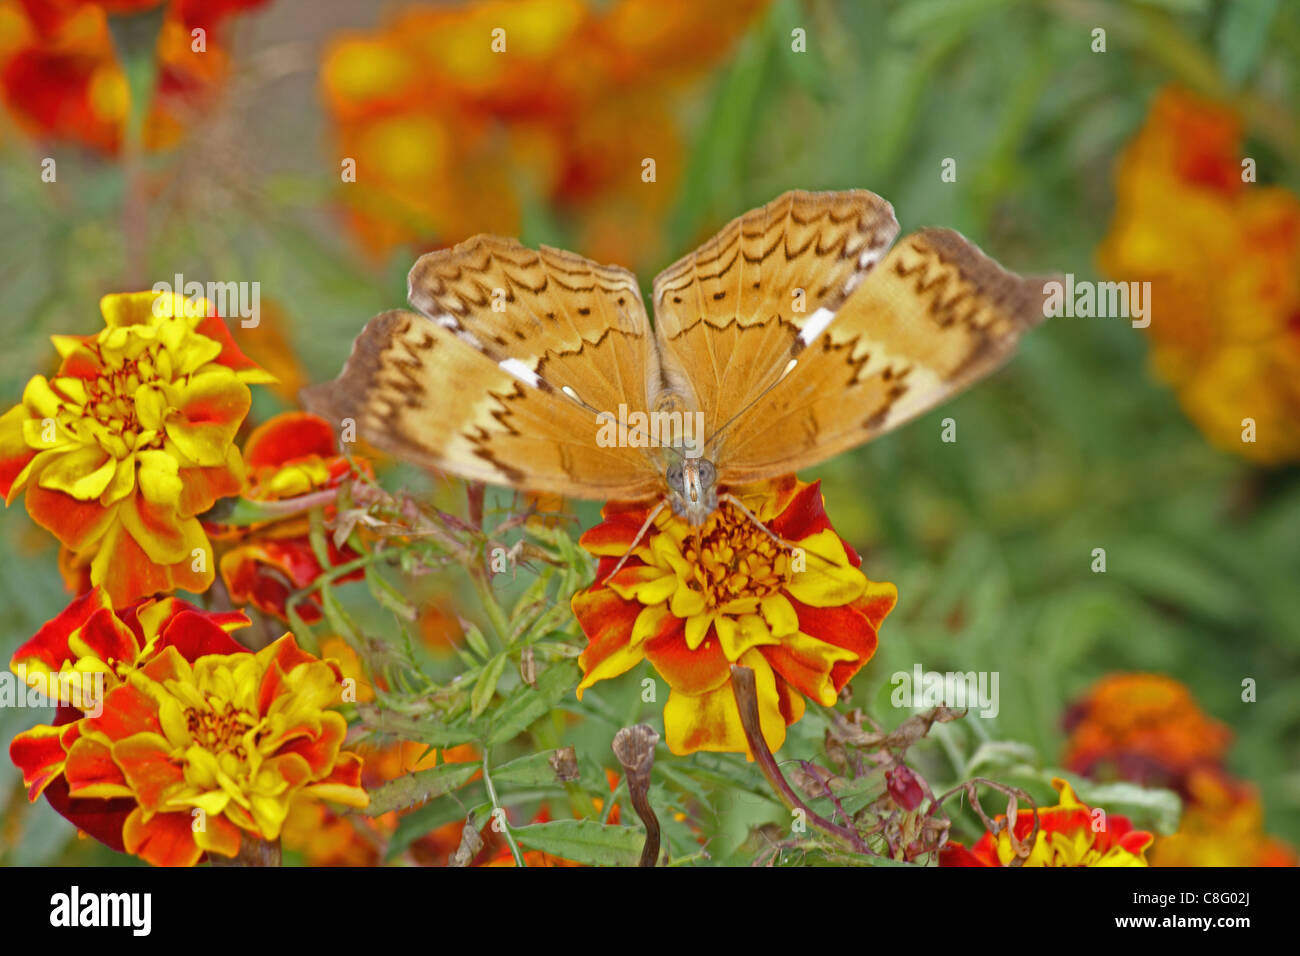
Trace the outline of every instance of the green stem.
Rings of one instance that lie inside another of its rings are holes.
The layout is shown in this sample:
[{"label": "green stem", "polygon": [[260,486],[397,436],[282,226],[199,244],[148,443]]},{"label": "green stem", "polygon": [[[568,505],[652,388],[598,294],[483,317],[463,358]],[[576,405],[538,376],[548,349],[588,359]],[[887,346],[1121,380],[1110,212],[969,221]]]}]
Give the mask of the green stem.
[{"label": "green stem", "polygon": [[489,760],[490,748],[485,748],[482,764],[483,779],[493,808],[493,819],[501,821],[502,831],[508,844],[517,867],[522,868],[526,866],[522,855],[510,829],[509,821],[499,803],[495,787],[491,779],[489,771]]}]

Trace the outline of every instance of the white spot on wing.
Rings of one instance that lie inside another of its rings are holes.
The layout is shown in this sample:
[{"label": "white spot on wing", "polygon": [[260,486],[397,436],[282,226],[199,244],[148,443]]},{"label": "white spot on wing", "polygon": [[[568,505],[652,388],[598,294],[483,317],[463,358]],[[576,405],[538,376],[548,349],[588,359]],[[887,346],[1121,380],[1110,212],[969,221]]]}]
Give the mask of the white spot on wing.
[{"label": "white spot on wing", "polygon": [[782,379],[789,375],[790,372],[795,368],[798,363],[798,359],[790,359],[780,377]]},{"label": "white spot on wing", "polygon": [[581,400],[575,391],[569,385],[564,385],[561,389],[563,392],[575,401],[581,401]]},{"label": "white spot on wing", "polygon": [[526,364],[517,358],[512,357],[498,362],[499,367],[515,378],[537,388],[541,379]]},{"label": "white spot on wing", "polygon": [[823,306],[818,308],[809,318],[808,322],[801,331],[799,337],[805,346],[809,345],[821,334],[834,318],[835,313]]}]

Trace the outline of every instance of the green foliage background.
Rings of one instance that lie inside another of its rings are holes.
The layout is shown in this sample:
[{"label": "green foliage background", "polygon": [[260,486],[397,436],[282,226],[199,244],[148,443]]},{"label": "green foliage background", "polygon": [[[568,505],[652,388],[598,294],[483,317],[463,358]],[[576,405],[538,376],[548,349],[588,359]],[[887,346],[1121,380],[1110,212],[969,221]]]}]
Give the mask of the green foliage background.
[{"label": "green foliage background", "polygon": [[[842,535],[862,551],[868,576],[897,583],[901,600],[882,630],[879,653],[854,681],[854,701],[891,727],[906,715],[889,706],[889,675],[919,662],[927,669],[1000,672],[1001,713],[942,728],[918,756],[935,790],[975,771],[1028,786],[1040,798],[1061,750],[1063,710],[1097,678],[1114,671],[1155,670],[1186,681],[1205,709],[1235,730],[1230,769],[1261,787],[1270,832],[1300,843],[1300,476],[1295,467],[1263,472],[1210,448],[1147,369],[1147,340],[1121,320],[1056,319],[1029,336],[1009,368],[942,409],[802,477],[823,479],[828,510]],[[1278,107],[1247,130],[1262,179],[1300,190],[1300,3],[1271,0],[1116,2],[1097,0],[780,0],[688,104],[689,167],[666,228],[675,257],[731,217],[788,189],[870,188],[893,202],[903,228],[951,225],[1014,270],[1094,277],[1093,252],[1109,221],[1114,163],[1159,88],[1172,81],[1231,97],[1258,96]],[[339,177],[312,75],[319,45],[339,26],[373,24],[374,9],[279,0],[239,37],[256,62],[233,86],[227,126],[178,154],[148,161],[175,165],[175,181],[154,222],[149,274],[254,278],[293,315],[296,352],[317,381],[333,375],[366,318],[403,302],[409,251],[376,269],[357,252],[332,206]],[[94,331],[100,294],[124,290],[121,169],[67,147],[39,147],[7,132],[0,144],[0,322],[5,347],[0,390],[6,408],[51,360],[48,334]],[[669,808],[695,793],[715,812],[714,860],[748,861],[750,825],[789,820],[744,759],[660,754],[653,800]],[[0,651],[7,655],[66,604],[51,549],[17,504],[0,517]],[[636,718],[661,725],[661,705],[641,705],[638,692],[648,664],[578,701],[563,694],[558,707],[584,719],[552,721],[535,740],[577,744],[589,792],[600,793],[613,729]],[[28,808],[11,764],[0,760],[0,860],[10,863],[123,862],[74,832],[42,803]],[[815,759],[824,723],[810,710],[778,757]],[[464,817],[465,805],[441,797],[403,825],[406,832]],[[528,217],[526,241],[565,244],[564,222],[540,208]],[[1138,821],[1169,827],[1167,804],[1136,796]],[[1,709],[3,740],[47,715]],[[58,157],[58,185],[39,182],[42,156]],[[668,843],[685,856],[691,835],[670,822]],[[790,30],[808,32],[808,53],[790,53]],[[957,443],[939,441],[941,418],[957,420]],[[957,183],[939,181],[943,158],[957,159]],[[1091,52],[1091,30],[1107,29],[1107,53]],[[1107,549],[1107,573],[1089,571],[1095,547]],[[1242,703],[1241,681],[1258,681],[1258,702]],[[262,419],[278,406],[263,393],[253,414]],[[595,523],[595,507],[580,506],[580,526]],[[277,57],[306,63],[277,75]],[[514,777],[527,798],[525,766]],[[500,760],[530,753],[521,743]]]}]

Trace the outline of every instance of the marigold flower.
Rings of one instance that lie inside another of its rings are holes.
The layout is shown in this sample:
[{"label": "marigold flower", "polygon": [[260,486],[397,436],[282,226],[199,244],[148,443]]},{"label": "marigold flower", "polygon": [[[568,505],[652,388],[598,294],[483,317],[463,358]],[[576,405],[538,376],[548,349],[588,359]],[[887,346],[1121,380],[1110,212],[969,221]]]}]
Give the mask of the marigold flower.
[{"label": "marigold flower", "polygon": [[102,716],[83,718],[81,734],[69,747],[65,772],[71,797],[132,798],[138,803],[125,822],[122,835],[126,851],[157,865],[194,865],[206,852],[235,857],[245,836],[268,841],[277,840],[293,800],[302,794],[364,808],[369,800],[360,783],[361,757],[341,749],[347,728],[344,718],[330,707],[340,702],[340,672],[335,662],[319,660],[299,649],[290,633],[255,654],[206,655],[191,663],[169,646],[107,694]]},{"label": "marigold flower", "polygon": [[[304,512],[281,519],[232,530],[214,522],[207,526],[216,537],[236,537],[240,541],[220,556],[220,571],[233,601],[243,604],[250,603],[265,613],[287,621],[287,603],[293,592],[307,586],[324,572],[309,539],[309,519]],[[289,499],[334,489],[354,470],[352,464],[338,452],[332,428],[326,420],[302,411],[279,414],[253,431],[244,447],[244,460],[248,473],[248,486],[242,495],[249,500],[265,502]],[[337,547],[331,538],[325,542],[331,567],[351,561],[359,556],[350,546]],[[313,594],[310,602],[295,608],[308,624],[322,619],[319,594]],[[337,512],[332,502],[323,505],[327,520]],[[364,573],[357,570],[339,580],[358,580]],[[370,474],[369,463],[359,459],[357,464],[364,474]]]},{"label": "marigold flower", "polygon": [[1263,829],[1263,809],[1255,788],[1232,777],[1221,766],[1231,735],[1228,728],[1204,714],[1184,685],[1161,674],[1117,674],[1101,679],[1067,717],[1066,766],[1097,779],[1115,778],[1176,789],[1184,800],[1184,814],[1176,834],[1158,839],[1152,852],[1152,866],[1295,866],[1296,852],[1285,843],[1267,836]]},{"label": "marigold flower", "polygon": [[[1098,253],[1101,268],[1115,278],[1150,282],[1152,363],[1157,374],[1175,388],[1186,413],[1214,445],[1266,465],[1300,458],[1300,199],[1281,188],[1242,182],[1241,120],[1229,108],[1177,89],[1166,89],[1157,99],[1145,124],[1124,155],[1118,169],[1116,215]],[[1248,418],[1254,423],[1254,441],[1242,440]]]},{"label": "marigold flower", "polygon": [[178,295],[144,292],[104,296],[100,303],[106,327],[96,335],[53,337],[61,362],[54,378],[37,375],[28,382],[21,403],[0,417],[0,490],[8,503],[25,490],[28,514],[89,566],[90,583],[102,586],[115,607],[159,591],[183,588],[200,593],[210,585],[215,574],[208,541],[197,517],[220,497],[238,493],[243,483],[243,463],[233,438],[252,402],[247,384],[269,378],[238,351],[226,327],[204,299],[191,303]]},{"label": "marigold flower", "polygon": [[[480,231],[517,234],[524,203],[515,170],[530,170],[530,187],[574,221],[579,245],[605,261],[644,262],[656,255],[660,223],[682,165],[679,127],[668,106],[673,88],[715,65],[767,0],[729,0],[722,7],[685,4],[668,9],[642,0],[620,0],[604,6],[579,0],[476,0],[454,6],[406,8],[375,32],[342,35],[327,49],[321,71],[323,94],[336,125],[340,151],[367,172],[345,191],[349,220],[366,248],[379,255],[404,242],[454,242]],[[656,189],[646,189],[640,178],[644,153],[635,143],[655,141]],[[501,56],[485,41],[503,28],[509,56]]]},{"label": "marigold flower", "polygon": [[871,582],[859,569],[862,559],[835,533],[826,515],[818,483],[805,484],[792,477],[734,489],[734,493],[768,529],[798,552],[781,549],[766,533],[732,505],[724,502],[698,534],[666,508],[617,574],[608,577],[630,547],[649,512],[649,506],[606,505],[603,523],[583,534],[581,545],[600,558],[595,585],[575,594],[571,606],[590,642],[579,660],[584,673],[578,692],[648,659],[672,688],[664,712],[667,745],[677,755],[702,750],[749,753],[731,683],[730,666],[735,662],[755,670],[762,730],[767,744],[774,752],[784,742],[786,727],[803,716],[805,695],[830,706],[843,686],[874,655],[878,627],[897,601],[893,584]]},{"label": "marigold flower", "polygon": [[[70,799],[63,775],[67,750],[81,734],[83,711],[104,703],[97,695],[123,683],[130,673],[169,646],[190,661],[207,654],[239,653],[243,649],[229,633],[250,623],[242,613],[207,613],[176,598],[142,601],[115,612],[105,591],[97,588],[77,598],[16,651],[9,667],[28,684],[73,692],[60,700],[54,724],[39,725],[16,735],[10,746],[10,757],[21,772],[31,801],[43,794],[58,812],[85,832],[122,852],[122,827],[135,804],[127,800]],[[102,688],[94,688],[86,678],[102,674]]]},{"label": "marigold flower", "polygon": [[1182,790],[1185,777],[1195,767],[1220,762],[1232,737],[1229,728],[1204,713],[1183,684],[1167,676],[1155,674],[1112,674],[1097,682],[1083,700],[1073,706],[1065,721],[1069,735],[1063,764],[1072,771],[1098,780],[1119,779]]},{"label": "marigold flower", "polygon": [[[189,116],[208,103],[230,69],[217,32],[228,16],[263,5],[265,0],[132,0],[1,0],[0,5],[0,99],[19,126],[33,136],[82,143],[107,154],[119,150],[130,106],[128,85],[109,30],[108,16],[131,15],[166,5],[156,49],[157,77],[153,100],[144,128],[145,147],[156,150],[173,146],[181,137]],[[194,51],[192,29],[205,29],[205,49]]]},{"label": "marigold flower", "polygon": [[1152,852],[1152,866],[1254,866],[1287,867],[1296,866],[1298,861],[1296,850],[1280,840],[1267,836],[1263,829],[1263,810],[1256,788],[1236,780],[1220,770],[1203,768],[1190,775],[1188,782],[1189,801],[1177,832],[1157,840]]},{"label": "marigold flower", "polygon": [[[1038,809],[1039,831],[1024,866],[1147,866],[1146,852],[1155,838],[1151,833],[1134,829],[1127,817],[1116,815],[1102,816],[1078,800],[1067,781],[1056,777],[1052,782],[1060,797],[1059,805]],[[1003,826],[996,835],[987,831],[971,849],[950,840],[940,851],[940,866],[995,867],[1008,866],[1015,858],[1010,832]],[[1012,829],[1017,840],[1023,844],[1034,829],[1034,810],[1021,809]],[[1005,821],[1005,815],[994,819],[999,824]]]}]

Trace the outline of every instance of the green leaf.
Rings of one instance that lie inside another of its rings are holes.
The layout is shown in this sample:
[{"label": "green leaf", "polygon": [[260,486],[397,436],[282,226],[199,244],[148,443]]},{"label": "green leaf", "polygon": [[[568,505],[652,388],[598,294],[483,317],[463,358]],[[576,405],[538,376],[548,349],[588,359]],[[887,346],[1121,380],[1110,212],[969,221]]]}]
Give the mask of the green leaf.
[{"label": "green leaf", "polygon": [[370,816],[377,816],[393,810],[401,810],[453,791],[467,783],[480,768],[477,762],[446,764],[397,778],[370,791],[370,803],[364,812]]},{"label": "green leaf", "polygon": [[475,684],[471,694],[471,717],[476,718],[485,710],[492,699],[503,672],[508,659],[504,652],[495,656],[484,668]]},{"label": "green leaf", "polygon": [[1269,34],[1269,28],[1277,9],[1277,0],[1235,0],[1227,5],[1222,24],[1217,34],[1218,58],[1226,80],[1233,86],[1239,86],[1246,80],[1257,63]]},{"label": "green leaf", "polygon": [[521,786],[555,785],[559,783],[554,769],[551,765],[552,749],[518,759],[491,769],[491,777],[496,784],[506,783]]},{"label": "green leaf", "polygon": [[522,683],[492,715],[486,743],[491,746],[510,740],[551,710],[566,692],[571,692],[578,684],[580,671],[575,661],[566,661],[550,666],[538,677],[536,690]]},{"label": "green leaf", "polygon": [[465,633],[466,641],[469,646],[481,659],[486,660],[492,656],[489,646],[484,636],[479,628],[471,622],[466,622]]},{"label": "green leaf", "polygon": [[330,585],[322,584],[318,589],[322,603],[322,610],[332,629],[349,644],[355,648],[359,645],[359,633],[355,624],[349,616]]},{"label": "green leaf", "polygon": [[511,829],[515,836],[522,845],[583,864],[598,866],[633,866],[638,862],[646,835],[639,829],[613,825],[604,825],[592,820],[561,820]]},{"label": "green leaf", "polygon": [[418,616],[418,610],[403,597],[374,565],[367,565],[365,569],[366,580],[371,594],[379,604],[391,610],[400,618],[407,621],[415,621]]}]

